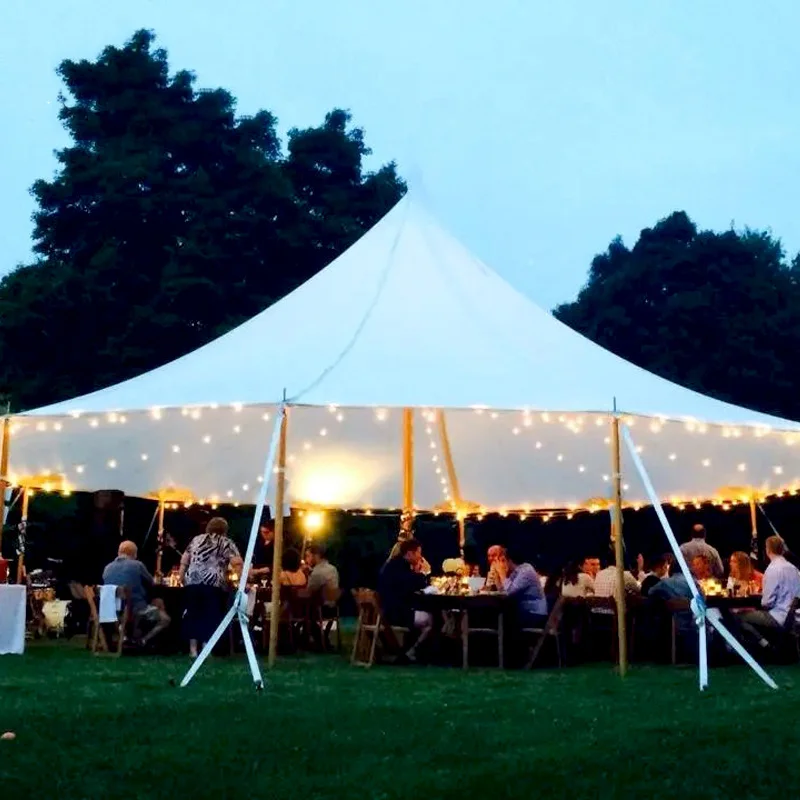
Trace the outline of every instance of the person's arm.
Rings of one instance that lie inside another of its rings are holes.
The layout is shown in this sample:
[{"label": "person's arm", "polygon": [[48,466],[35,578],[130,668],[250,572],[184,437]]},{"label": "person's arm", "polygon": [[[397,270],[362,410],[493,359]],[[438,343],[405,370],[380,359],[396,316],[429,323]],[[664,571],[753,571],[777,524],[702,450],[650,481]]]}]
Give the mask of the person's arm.
[{"label": "person's arm", "polygon": [[153,577],[149,572],[144,564],[140,562],[141,577],[143,582],[145,586],[150,587],[154,586],[155,582]]},{"label": "person's arm", "polygon": [[778,584],[776,570],[767,569],[764,575],[762,594],[762,608],[766,610],[772,609],[777,604],[777,594]]},{"label": "person's arm", "polygon": [[533,586],[538,582],[538,577],[531,571],[517,569],[515,573],[504,581],[504,589],[507,595],[512,597],[523,592]]}]

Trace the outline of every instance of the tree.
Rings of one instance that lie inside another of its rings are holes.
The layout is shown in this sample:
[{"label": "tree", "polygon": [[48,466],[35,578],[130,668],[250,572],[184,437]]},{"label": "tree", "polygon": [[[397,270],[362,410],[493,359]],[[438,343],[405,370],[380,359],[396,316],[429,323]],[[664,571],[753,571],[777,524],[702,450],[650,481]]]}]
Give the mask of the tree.
[{"label": "tree", "polygon": [[574,302],[559,306],[554,312],[559,319],[597,343],[636,364],[680,384],[727,401],[794,419],[800,417],[799,382],[793,362],[800,338],[800,259],[788,265],[781,244],[768,233],[755,231],[700,231],[684,212],[676,212],[643,231],[631,250],[616,237],[606,251],[592,260],[588,281]]},{"label": "tree", "polygon": [[316,273],[387,212],[406,190],[393,162],[370,174],[362,163],[368,153],[362,129],[353,126],[348,112],[334,109],[320,127],[291,131],[284,154],[270,111],[237,118],[234,98],[226,90],[196,90],[194,75],[184,70],[170,76],[166,51],[155,48],[153,33],[139,30],[123,47],[107,47],[96,61],[64,61],[57,71],[66,86],[59,114],[73,142],[57,154],[59,169],[52,181],[39,180],[32,188],[38,207],[33,219],[36,262],[19,268],[0,281],[0,394],[9,394],[16,408],[45,404],[117,382],[187,353],[269,306]]}]

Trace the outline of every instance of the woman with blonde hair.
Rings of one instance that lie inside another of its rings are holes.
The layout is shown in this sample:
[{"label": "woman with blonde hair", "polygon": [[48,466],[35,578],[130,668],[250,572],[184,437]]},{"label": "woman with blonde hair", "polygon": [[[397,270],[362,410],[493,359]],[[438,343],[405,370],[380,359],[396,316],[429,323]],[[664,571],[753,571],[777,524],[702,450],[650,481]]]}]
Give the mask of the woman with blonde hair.
[{"label": "woman with blonde hair", "polygon": [[763,582],[763,573],[759,572],[754,568],[751,557],[746,553],[742,551],[735,551],[730,558],[730,577],[734,579],[738,584],[743,585],[754,583],[759,594],[762,592]]},{"label": "woman with blonde hair", "polygon": [[220,516],[208,521],[205,532],[192,539],[182,557],[180,571],[181,580],[186,589],[186,607],[184,619],[185,634],[189,640],[191,657],[196,657],[200,646],[209,640],[223,619],[228,599],[228,571],[232,564],[241,563],[241,555],[235,544],[228,536],[228,523]]}]

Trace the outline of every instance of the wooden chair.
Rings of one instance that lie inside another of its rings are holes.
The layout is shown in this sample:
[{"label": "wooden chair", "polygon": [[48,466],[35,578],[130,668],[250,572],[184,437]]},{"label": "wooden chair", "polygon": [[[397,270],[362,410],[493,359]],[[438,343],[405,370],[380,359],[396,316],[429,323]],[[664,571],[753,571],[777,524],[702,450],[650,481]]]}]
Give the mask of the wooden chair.
[{"label": "wooden chair", "polygon": [[[305,587],[282,585],[280,589],[280,615],[276,623],[286,634],[290,650],[295,652],[299,640],[308,634],[310,598]],[[261,623],[262,637],[262,649],[266,652],[268,648],[270,629],[274,622],[267,613],[267,608],[271,601],[271,592],[259,590],[264,593],[257,596],[257,619]]]},{"label": "wooden chair", "polygon": [[326,585],[311,598],[309,626],[315,637],[319,634],[320,646],[323,651],[327,650],[329,643],[329,636],[335,622],[336,625],[337,649],[341,653],[342,646],[339,604],[342,593],[341,589]]},{"label": "wooden chair", "polygon": [[563,652],[561,634],[561,626],[565,604],[565,598],[559,597],[553,607],[544,625],[539,627],[522,628],[522,634],[538,636],[538,640],[532,650],[526,669],[531,669],[537,660],[543,648],[546,641],[551,640],[555,643],[558,664],[559,668],[563,667]]},{"label": "wooden chair", "polygon": [[368,668],[372,666],[375,662],[379,640],[383,642],[384,646],[396,652],[401,652],[402,648],[398,639],[398,635],[404,636],[410,632],[409,628],[389,625],[384,619],[381,611],[379,597],[375,591],[367,589],[353,589],[352,593],[358,609],[358,623],[351,658],[351,664]]},{"label": "wooden chair", "polygon": [[689,600],[683,598],[667,599],[664,604],[670,615],[671,655],[671,662],[673,665],[677,664],[678,624],[677,623],[676,614],[689,612],[691,608]]},{"label": "wooden chair", "polygon": [[[126,633],[130,619],[130,593],[128,587],[118,586],[116,590],[116,597],[120,602],[116,623],[100,623],[98,609],[99,587],[85,586],[83,592],[89,607],[91,632],[91,651],[96,655],[100,652],[108,653],[117,657],[121,655]],[[104,625],[112,630],[117,637],[115,651],[111,651],[108,640],[103,629]]]},{"label": "wooden chair", "polygon": [[800,661],[800,631],[798,628],[797,614],[800,609],[800,598],[796,597],[792,602],[786,617],[783,628],[785,639],[796,661]]},{"label": "wooden chair", "polygon": [[596,631],[600,622],[604,622],[608,625],[608,629],[610,633],[610,656],[612,661],[616,661],[618,657],[617,614],[618,613],[616,599],[613,597],[590,597],[585,598],[586,605],[589,611],[589,618],[593,634]]}]

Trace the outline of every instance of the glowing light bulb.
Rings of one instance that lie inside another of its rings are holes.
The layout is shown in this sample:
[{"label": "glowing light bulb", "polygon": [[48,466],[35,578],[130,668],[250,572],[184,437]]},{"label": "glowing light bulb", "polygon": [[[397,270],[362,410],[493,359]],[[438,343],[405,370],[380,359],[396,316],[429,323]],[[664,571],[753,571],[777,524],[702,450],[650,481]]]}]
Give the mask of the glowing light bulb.
[{"label": "glowing light bulb", "polygon": [[96,428],[99,426],[99,422],[96,418],[92,418],[89,423],[91,428]]},{"label": "glowing light bulb", "polygon": [[337,423],[338,422],[342,422],[344,419],[344,415],[340,413],[336,416]]},{"label": "glowing light bulb", "polygon": [[39,432],[43,432],[47,430],[47,426],[45,422],[38,422],[36,426],[36,430]]},{"label": "glowing light bulb", "polygon": [[564,457],[563,456],[562,454],[558,454],[557,457],[557,461],[562,462]]},{"label": "glowing light bulb", "polygon": [[242,403],[237,402],[232,404],[232,409],[233,407],[234,412],[238,413],[242,411],[243,407]]},{"label": "glowing light bulb", "polygon": [[321,430],[320,428],[319,434],[322,438],[323,437],[327,436],[327,430],[326,428],[322,428]]},{"label": "glowing light bulb", "polygon": [[268,413],[264,413],[262,416],[262,420],[265,421],[269,421],[270,419],[270,414]]},{"label": "glowing light bulb", "polygon": [[520,431],[520,428],[516,427],[515,426],[512,430],[513,435],[519,435]]},{"label": "glowing light bulb", "polygon": [[537,449],[541,449],[542,447],[542,443],[541,441],[537,441],[535,444],[535,448]]},{"label": "glowing light bulb", "polygon": [[77,466],[76,467],[76,472],[80,474],[83,474],[85,469],[83,465],[79,465]]},{"label": "glowing light bulb", "polygon": [[157,420],[162,419],[162,410],[157,407],[153,407],[150,412],[152,419]]},{"label": "glowing light bulb", "polygon": [[377,409],[375,413],[376,420],[379,422],[382,422],[386,420],[388,416],[388,413],[386,409]]},{"label": "glowing light bulb", "polygon": [[201,412],[200,410],[195,408],[191,410],[190,415],[191,419],[196,421],[200,419],[201,417]]},{"label": "glowing light bulb", "polygon": [[180,446],[176,445],[173,445],[172,448],[172,452],[177,454],[178,453],[180,452]]},{"label": "glowing light bulb", "polygon": [[675,453],[671,453],[669,456],[669,460],[671,461],[675,461],[677,457]]},{"label": "glowing light bulb", "polygon": [[746,471],[746,465],[745,463],[742,463],[738,464],[737,469],[740,473]]},{"label": "glowing light bulb", "polygon": [[112,459],[107,462],[108,467],[112,469],[116,468],[117,466],[117,461],[113,459]]},{"label": "glowing light bulb", "polygon": [[211,436],[209,435],[204,435],[202,441],[204,442],[202,443],[209,444],[211,441]]},{"label": "glowing light bulb", "polygon": [[237,434],[241,433],[241,427],[240,425],[236,425],[233,427],[233,431],[236,435]]},{"label": "glowing light bulb", "polygon": [[783,468],[780,466],[775,466],[773,471],[775,475],[782,475],[783,473]]},{"label": "glowing light bulb", "polygon": [[578,470],[580,473],[584,473],[586,468],[585,467],[584,465],[580,465],[578,468]]},{"label": "glowing light bulb", "polygon": [[144,453],[142,453],[141,456],[141,460],[143,461],[147,461],[149,457],[148,454]]},{"label": "glowing light bulb", "polygon": [[711,460],[707,458],[705,459],[703,459],[702,462],[701,461],[703,467],[709,467],[711,464]]},{"label": "glowing light bulb", "polygon": [[54,423],[53,428],[57,432],[62,430],[63,426],[61,422],[58,422]]}]

